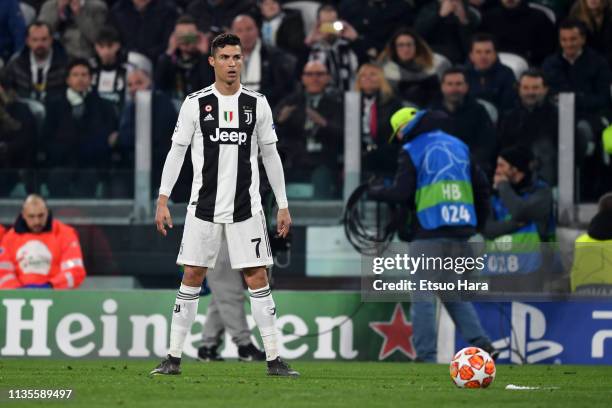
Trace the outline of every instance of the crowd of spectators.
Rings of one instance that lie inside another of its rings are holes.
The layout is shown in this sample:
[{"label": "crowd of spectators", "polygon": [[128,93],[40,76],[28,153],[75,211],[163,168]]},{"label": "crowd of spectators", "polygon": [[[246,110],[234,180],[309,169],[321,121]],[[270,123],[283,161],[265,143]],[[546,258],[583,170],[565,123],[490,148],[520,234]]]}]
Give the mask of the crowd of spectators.
[{"label": "crowd of spectators", "polygon": [[152,89],[153,186],[157,185],[179,105],[185,96],[214,82],[213,72],[207,60],[211,38],[222,32],[233,32],[241,38],[244,57],[242,81],[245,86],[265,94],[273,109],[288,181],[312,186],[314,198],[339,197],[343,178],[344,120],[343,98],[346,91],[361,91],[360,120],[363,173],[393,174],[398,143],[389,140],[389,116],[403,105],[446,112],[440,127],[465,141],[476,160],[492,179],[499,150],[520,145],[534,154],[534,169],[553,187],[557,182],[558,93],[573,92],[576,96],[576,161],[580,168],[580,195],[593,200],[609,187],[609,157],[603,151],[600,134],[611,120],[612,0],[429,0],[381,0],[314,2],[316,13],[308,18],[307,8],[297,9],[286,0],[0,0],[0,173],[0,197],[37,192],[53,197],[130,197],[134,181],[125,179],[134,166],[135,124],[135,92]]}]

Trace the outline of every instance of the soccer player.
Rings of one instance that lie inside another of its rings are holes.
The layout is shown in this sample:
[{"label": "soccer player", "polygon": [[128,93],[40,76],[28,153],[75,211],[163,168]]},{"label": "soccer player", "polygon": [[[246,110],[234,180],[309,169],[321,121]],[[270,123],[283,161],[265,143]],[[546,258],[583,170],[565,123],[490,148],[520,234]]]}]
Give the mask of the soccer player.
[{"label": "soccer player", "polygon": [[208,267],[214,267],[224,234],[226,239],[232,268],[242,270],[250,295],[252,314],[260,332],[266,355],[268,375],[299,376],[298,372],[290,368],[278,355],[276,320],[276,309],[267,279],[266,266],[273,264],[272,255],[259,193],[258,150],[261,149],[263,163],[278,204],[277,231],[279,236],[286,237],[289,232],[291,221],[285,190],[283,168],[275,144],[277,140],[270,107],[263,95],[243,87],[240,82],[240,73],[243,60],[240,39],[233,34],[222,34],[213,39],[209,61],[215,72],[215,84],[187,96],[181,108],[172,139],[172,143],[163,170],[156,214],[157,229],[162,235],[167,236],[166,226],[173,228],[167,202],[179,174],[187,148],[190,144],[194,178],[177,264],[184,265],[184,276],[175,302],[170,333],[170,346],[168,355],[150,374],[180,374],[180,362],[185,339],[196,316],[200,289]]}]

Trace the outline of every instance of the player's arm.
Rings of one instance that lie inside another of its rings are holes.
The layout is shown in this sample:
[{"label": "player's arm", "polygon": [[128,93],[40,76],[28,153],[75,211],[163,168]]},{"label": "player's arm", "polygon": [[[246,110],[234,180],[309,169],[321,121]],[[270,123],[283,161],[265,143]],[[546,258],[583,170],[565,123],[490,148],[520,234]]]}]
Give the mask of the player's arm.
[{"label": "player's arm", "polygon": [[193,103],[188,97],[182,104],[172,138],[172,145],[164,163],[155,218],[156,225],[158,232],[165,236],[167,235],[166,224],[169,228],[173,227],[172,221],[168,205],[168,201],[174,186],[180,174],[186,151],[191,142],[195,129],[198,111],[193,112]]},{"label": "player's arm", "polygon": [[259,110],[261,114],[257,121],[258,133],[258,141],[262,156],[262,161],[271,187],[274,193],[279,209],[277,216],[277,232],[279,236],[284,238],[288,235],[292,222],[288,207],[288,203],[286,195],[284,173],[280,157],[276,148],[277,136],[275,132],[271,109],[266,100],[262,99],[260,103]]},{"label": "player's arm", "polygon": [[284,238],[288,235],[292,222],[288,207],[288,203],[286,195],[284,174],[281,160],[277,150],[275,143],[261,145],[262,160],[269,182],[275,196],[279,210],[277,216],[277,232],[279,236]]}]

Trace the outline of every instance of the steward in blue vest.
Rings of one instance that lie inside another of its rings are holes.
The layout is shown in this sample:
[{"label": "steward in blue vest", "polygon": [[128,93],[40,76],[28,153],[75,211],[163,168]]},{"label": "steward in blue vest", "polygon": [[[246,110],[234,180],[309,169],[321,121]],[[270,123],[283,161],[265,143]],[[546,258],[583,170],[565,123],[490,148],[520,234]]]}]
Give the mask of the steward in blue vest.
[{"label": "steward in blue vest", "polygon": [[533,174],[530,167],[534,159],[530,149],[520,146],[503,149],[498,156],[494,180],[494,192],[491,203],[494,209],[483,230],[483,235],[487,239],[488,255],[486,267],[483,271],[484,275],[495,276],[496,280],[491,282],[491,290],[502,291],[539,292],[558,266],[553,263],[555,250],[539,244],[555,241],[555,224],[553,214],[553,200],[551,188]]},{"label": "steward in blue vest", "polygon": [[412,108],[404,108],[394,114],[391,120],[394,133],[404,144],[399,154],[397,171],[393,184],[387,187],[374,185],[369,188],[369,198],[403,204],[410,227],[410,239],[455,238],[469,238],[483,225],[488,215],[490,191],[488,181],[473,160],[466,144],[459,139],[439,129],[448,118],[445,113],[438,111],[418,111]]}]

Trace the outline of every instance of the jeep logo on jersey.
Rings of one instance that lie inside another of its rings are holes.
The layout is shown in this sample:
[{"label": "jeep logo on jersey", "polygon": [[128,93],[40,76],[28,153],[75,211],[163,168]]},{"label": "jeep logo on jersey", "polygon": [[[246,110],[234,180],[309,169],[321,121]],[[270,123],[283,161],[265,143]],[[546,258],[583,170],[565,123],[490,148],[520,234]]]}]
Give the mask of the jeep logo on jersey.
[{"label": "jeep logo on jersey", "polygon": [[218,142],[224,144],[233,144],[242,145],[246,143],[247,139],[247,133],[245,132],[238,131],[235,129],[230,129],[216,128],[215,134],[209,136],[212,142]]}]

